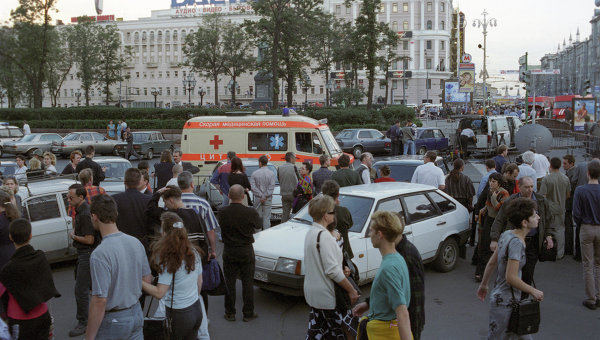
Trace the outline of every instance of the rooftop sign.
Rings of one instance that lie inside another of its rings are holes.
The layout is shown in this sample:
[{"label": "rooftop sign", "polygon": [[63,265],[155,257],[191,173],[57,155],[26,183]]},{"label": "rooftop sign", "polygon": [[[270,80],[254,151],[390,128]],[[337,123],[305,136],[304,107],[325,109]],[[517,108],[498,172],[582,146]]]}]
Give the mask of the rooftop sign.
[{"label": "rooftop sign", "polygon": [[171,17],[194,17],[214,13],[242,14],[254,12],[250,3],[254,0],[171,0]]}]

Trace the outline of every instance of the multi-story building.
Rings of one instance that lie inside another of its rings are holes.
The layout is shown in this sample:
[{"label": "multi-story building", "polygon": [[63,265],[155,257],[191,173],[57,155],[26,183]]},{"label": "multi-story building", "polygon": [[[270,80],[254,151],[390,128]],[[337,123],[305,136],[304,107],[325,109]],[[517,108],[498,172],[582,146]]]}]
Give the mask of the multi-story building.
[{"label": "multi-story building", "polygon": [[[231,101],[231,90],[236,91],[236,103],[250,103],[255,95],[254,70],[239,77],[235,89],[230,88],[232,83],[226,76],[222,76],[216,89],[212,80],[195,73],[197,84],[193,91],[188,92],[181,81],[190,73],[189,67],[181,66],[185,59],[183,47],[186,36],[195,32],[205,14],[216,12],[224,13],[232,22],[240,23],[247,19],[254,20],[258,18],[245,0],[206,0],[210,5],[182,5],[194,1],[172,0],[172,8],[164,10],[153,10],[150,17],[127,21],[118,20],[100,23],[117,25],[124,46],[132,49],[131,60],[123,71],[128,79],[112,87],[111,106],[120,103],[126,107],[153,107],[155,100],[153,92],[157,93],[156,102],[159,107],[173,107],[189,103],[200,105],[199,89],[205,92],[202,103],[214,103],[214,92],[218,91],[220,103]],[[450,57],[457,55],[451,53],[452,46],[456,46],[456,37],[452,36],[452,26],[457,20],[452,8],[452,0],[383,0],[378,16],[380,22],[387,23],[392,30],[403,34],[410,31],[413,38],[402,39],[398,47],[397,54],[406,58],[392,64],[391,71],[412,71],[412,77],[404,80],[404,89],[402,89],[402,79],[391,79],[389,98],[395,103],[401,103],[404,97],[409,104],[440,103],[444,80],[452,76]],[[308,70],[312,85],[305,91],[299,88],[294,94],[294,104],[304,103],[305,97],[309,103],[325,103],[326,89],[330,86],[335,90],[346,86],[343,80],[334,79],[330,85],[326,84],[324,74],[313,74]],[[80,84],[73,70],[64,83],[57,104],[64,107],[76,106],[84,101],[78,95]],[[338,17],[353,21],[359,14],[360,2],[354,2],[347,8],[342,0],[325,0],[323,7]],[[384,76],[382,69],[377,76],[378,81],[374,93],[374,99],[385,96]],[[105,105],[100,87],[91,92],[91,105]],[[366,72],[361,69],[358,73],[358,86],[367,89]],[[344,71],[343,65],[336,64],[330,72]],[[51,106],[48,97],[43,105]]]}]

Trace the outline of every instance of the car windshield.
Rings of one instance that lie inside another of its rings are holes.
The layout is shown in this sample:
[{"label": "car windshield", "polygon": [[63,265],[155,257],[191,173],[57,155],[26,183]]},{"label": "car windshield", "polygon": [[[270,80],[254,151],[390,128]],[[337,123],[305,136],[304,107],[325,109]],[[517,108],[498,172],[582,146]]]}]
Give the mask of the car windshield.
[{"label": "car windshield", "polygon": [[342,151],[328,128],[325,128],[320,130],[325,144],[330,152],[331,156],[336,156],[336,155],[341,153]]},{"label": "car windshield", "polygon": [[[387,164],[390,168],[391,172],[390,176],[397,181],[402,182],[410,182],[412,178],[413,174],[415,170],[418,165],[416,164]],[[383,165],[383,164],[375,166],[378,172]]]},{"label": "car windshield", "polygon": [[[245,166],[245,172],[248,177],[249,179],[255,171],[259,169],[259,166],[257,165],[252,165],[248,166]],[[279,183],[277,177],[277,171],[276,167],[271,164],[268,164],[267,167],[270,170],[275,174],[275,184],[278,185],[279,185]]]},{"label": "car windshield", "polygon": [[556,101],[554,104],[554,109],[562,109],[571,108],[572,104],[572,102],[570,101],[566,102],[568,101],[560,102],[562,101]]},{"label": "car windshield", "polygon": [[[348,208],[352,216],[353,221],[353,225],[348,231],[359,233],[362,231],[371,210],[374,200],[371,198],[339,194],[340,207],[341,206]],[[292,218],[298,220],[305,222],[314,222],[308,212],[308,203]]]},{"label": "car windshield", "polygon": [[27,135],[23,137],[20,141],[23,142],[28,142],[33,141],[37,139],[38,135]]},{"label": "car windshield", "polygon": [[132,166],[126,162],[106,162],[98,161],[98,164],[102,167],[107,167],[105,174],[106,178],[123,180],[126,170]]},{"label": "car windshield", "polygon": [[134,143],[141,143],[145,142],[149,140],[150,134],[148,133],[133,133]]},{"label": "car windshield", "polygon": [[69,134],[62,139],[65,141],[69,141],[78,140],[79,138],[79,134],[74,133],[70,133],[72,134]]},{"label": "car windshield", "polygon": [[5,165],[0,165],[0,171],[4,177],[14,175],[15,171],[17,167],[16,164],[9,164]]},{"label": "car windshield", "polygon": [[336,138],[341,139],[348,139],[352,138],[353,132],[354,131],[349,130],[345,130],[341,132],[336,136]]}]

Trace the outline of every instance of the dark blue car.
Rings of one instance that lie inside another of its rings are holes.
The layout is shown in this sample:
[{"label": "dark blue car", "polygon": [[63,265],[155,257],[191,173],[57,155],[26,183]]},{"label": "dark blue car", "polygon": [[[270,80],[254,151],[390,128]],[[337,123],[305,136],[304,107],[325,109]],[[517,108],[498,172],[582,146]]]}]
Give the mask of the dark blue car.
[{"label": "dark blue car", "polygon": [[379,131],[375,129],[343,129],[335,138],[338,144],[344,152],[352,153],[357,160],[363,152],[369,152],[376,154],[389,153],[391,150],[391,140]]},{"label": "dark blue car", "polygon": [[448,151],[448,138],[444,136],[443,132],[438,128],[431,128],[417,128],[416,141],[416,152],[420,155],[424,155],[428,150],[444,151]]}]

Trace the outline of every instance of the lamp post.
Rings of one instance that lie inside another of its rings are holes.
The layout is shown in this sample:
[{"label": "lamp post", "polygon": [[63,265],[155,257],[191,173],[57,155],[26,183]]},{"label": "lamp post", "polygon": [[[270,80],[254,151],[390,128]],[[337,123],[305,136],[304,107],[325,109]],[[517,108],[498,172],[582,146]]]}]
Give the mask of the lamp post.
[{"label": "lamp post", "polygon": [[77,93],[76,91],[75,96],[77,101],[77,105],[79,108],[80,104],[80,101],[82,94],[80,90],[81,89],[77,89]]},{"label": "lamp post", "polygon": [[200,87],[198,91],[198,95],[200,96],[201,100],[200,106],[203,106],[203,98],[206,94],[206,91],[202,88],[204,87]]},{"label": "lamp post", "polygon": [[159,94],[159,92],[154,86],[151,91],[151,95],[155,96],[154,97],[154,108],[157,108],[157,97]]},{"label": "lamp post", "polygon": [[4,108],[3,107],[4,99],[7,95],[6,90],[2,89],[0,89],[0,109]]},{"label": "lamp post", "polygon": [[[429,74],[428,69],[429,71],[429,66],[427,63],[427,51],[425,51],[426,72],[426,103],[429,103]],[[404,87],[404,84],[403,85]]]},{"label": "lamp post", "polygon": [[182,80],[183,86],[186,90],[187,89],[189,97],[188,102],[188,106],[191,107],[191,95],[196,85],[196,81],[193,72],[191,72]]},{"label": "lamp post", "polygon": [[483,29],[484,42],[483,45],[483,52],[484,56],[483,61],[483,70],[482,74],[483,82],[483,103],[485,108],[486,104],[487,92],[487,86],[486,82],[488,75],[486,65],[486,39],[488,31],[487,32],[488,27],[497,27],[497,20],[494,18],[487,18],[488,14],[484,9],[483,16],[483,20],[478,19],[474,19],[473,23],[473,27],[478,27],[476,28],[482,27]]},{"label": "lamp post", "polygon": [[308,89],[311,85],[311,80],[309,76],[306,72],[307,71],[303,71],[301,79],[299,79],[299,86],[304,90],[305,94],[305,99],[304,108],[306,109],[308,106],[308,98],[307,100],[308,93]]}]

